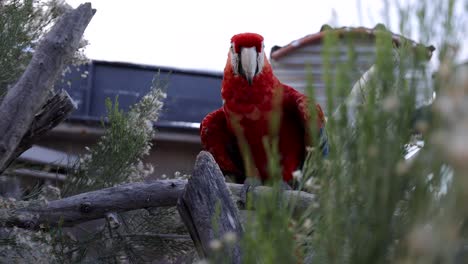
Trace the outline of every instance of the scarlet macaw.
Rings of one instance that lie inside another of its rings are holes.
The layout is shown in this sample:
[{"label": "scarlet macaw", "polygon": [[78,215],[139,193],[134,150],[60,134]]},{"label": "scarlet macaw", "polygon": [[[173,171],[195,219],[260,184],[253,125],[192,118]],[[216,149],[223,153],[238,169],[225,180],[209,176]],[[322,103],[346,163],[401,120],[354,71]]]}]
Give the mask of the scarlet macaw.
[{"label": "scarlet macaw", "polygon": [[[265,54],[262,35],[253,33],[242,33],[232,37],[223,79],[221,93],[224,102],[222,107],[208,114],[202,121],[200,130],[202,143],[205,149],[211,153],[224,173],[235,175],[236,182],[244,184],[245,176],[257,177],[264,182],[269,178],[267,167],[267,155],[262,141],[265,136],[274,136],[271,128],[274,109],[279,110],[279,127],[277,135],[279,139],[280,162],[282,167],[282,178],[287,183],[291,183],[293,172],[301,166],[304,160],[306,151],[306,145],[310,143],[309,127],[308,123],[310,119],[306,97],[301,93],[290,87],[280,82],[274,74]],[[325,119],[321,108],[317,103],[316,107],[317,117],[317,125],[320,134],[324,134],[324,127]],[[242,154],[246,154],[243,148],[245,143],[247,143],[253,169],[249,170],[247,160],[243,159]],[[323,152],[328,152],[328,147],[325,141]],[[280,100],[275,109],[275,98]]]}]

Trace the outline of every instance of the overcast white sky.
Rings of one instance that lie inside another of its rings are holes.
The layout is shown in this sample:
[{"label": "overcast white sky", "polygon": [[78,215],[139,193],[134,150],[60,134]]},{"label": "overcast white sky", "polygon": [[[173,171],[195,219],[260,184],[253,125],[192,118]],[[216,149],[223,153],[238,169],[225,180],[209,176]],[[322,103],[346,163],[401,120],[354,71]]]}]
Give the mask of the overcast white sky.
[{"label": "overcast white sky", "polygon": [[[85,36],[90,43],[86,50],[88,58],[112,61],[120,61],[181,68],[222,71],[226,61],[231,35],[243,32],[255,32],[264,36],[267,54],[274,45],[285,45],[308,34],[316,33],[324,23],[330,23],[335,26],[362,26],[372,27],[379,22],[383,22],[382,15],[383,1],[371,0],[329,0],[325,1],[309,0],[265,1],[243,0],[195,0],[168,0],[164,1],[146,0],[66,0],[73,8],[86,1],[90,1],[97,12],[86,31]],[[395,20],[391,29],[397,33]],[[356,7],[360,1],[361,13]]]}]

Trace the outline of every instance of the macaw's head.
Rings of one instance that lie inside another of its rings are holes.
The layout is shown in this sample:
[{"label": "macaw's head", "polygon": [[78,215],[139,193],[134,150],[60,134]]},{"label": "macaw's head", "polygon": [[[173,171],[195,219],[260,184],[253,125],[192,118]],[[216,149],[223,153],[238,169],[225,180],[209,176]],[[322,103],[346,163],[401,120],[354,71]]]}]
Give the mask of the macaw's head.
[{"label": "macaw's head", "polygon": [[235,75],[239,75],[243,77],[248,81],[249,85],[252,85],[255,76],[262,72],[265,62],[263,38],[261,35],[253,33],[243,33],[235,35],[231,38],[231,45],[229,55],[232,68]]}]

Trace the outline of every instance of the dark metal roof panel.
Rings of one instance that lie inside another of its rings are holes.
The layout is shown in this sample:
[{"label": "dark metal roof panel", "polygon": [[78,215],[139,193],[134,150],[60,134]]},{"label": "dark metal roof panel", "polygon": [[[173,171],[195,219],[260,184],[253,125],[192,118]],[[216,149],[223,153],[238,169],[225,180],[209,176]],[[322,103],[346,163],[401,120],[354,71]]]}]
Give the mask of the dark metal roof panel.
[{"label": "dark metal roof panel", "polygon": [[78,104],[78,109],[72,115],[70,119],[88,121],[97,120],[106,115],[105,102],[106,97],[114,100],[117,96],[120,107],[126,110],[148,92],[151,86],[153,77],[159,72],[159,77],[162,83],[167,83],[167,97],[158,124],[168,127],[196,128],[206,114],[220,107],[222,103],[220,93],[222,77],[222,73],[181,69],[116,62],[98,61],[92,61],[91,63],[79,66],[70,66],[63,79],[59,82],[59,86],[66,89]]}]

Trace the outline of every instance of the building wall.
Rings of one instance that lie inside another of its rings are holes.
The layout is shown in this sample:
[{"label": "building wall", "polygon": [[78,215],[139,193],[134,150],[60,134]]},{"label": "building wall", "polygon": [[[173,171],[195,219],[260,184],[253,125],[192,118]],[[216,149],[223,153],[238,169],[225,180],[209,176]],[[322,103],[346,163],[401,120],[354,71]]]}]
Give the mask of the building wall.
[{"label": "building wall", "polygon": [[[183,174],[191,174],[196,157],[202,148],[197,134],[193,133],[180,133],[177,138],[172,137],[172,139],[164,138],[165,133],[161,133],[163,138],[156,136],[153,142],[153,146],[150,152],[150,155],[146,157],[144,161],[151,163],[154,167],[154,173],[150,176],[153,178],[158,178],[162,175],[172,176],[177,171]],[[92,147],[97,141],[100,133],[58,133],[51,133],[40,140],[37,145],[64,152],[73,155],[85,154],[85,146]]]},{"label": "building wall", "polygon": [[[272,59],[272,66],[275,73],[282,82],[289,85],[304,93],[311,77],[312,81],[316,100],[327,113],[327,95],[326,86],[324,78],[327,75],[324,68],[324,46],[319,42],[300,47],[277,59]],[[374,40],[364,38],[354,40],[351,47],[346,40],[339,42],[336,48],[336,52],[331,58],[331,68],[328,76],[331,78],[331,87],[336,88],[337,86],[334,81],[337,77],[338,69],[337,65],[345,65],[349,63],[353,67],[350,75],[346,76],[351,79],[348,86],[349,92],[360,78],[375,62],[376,49]],[[426,63],[426,72],[422,73],[418,71],[407,71],[405,78],[410,85],[414,79],[418,79],[416,90],[417,90],[416,101],[418,107],[427,104],[432,101],[433,97],[430,82],[432,81],[430,71]],[[342,102],[349,93],[342,97],[334,97],[334,110]],[[350,50],[354,51],[354,55],[353,61],[350,60]],[[398,69],[396,68],[394,74],[398,76]],[[393,61],[394,58],[388,58]],[[412,60],[406,60],[408,63]]]},{"label": "building wall", "polygon": [[[276,60],[272,59],[272,65],[274,72],[279,79],[286,84],[304,93],[307,86],[307,81],[311,76],[317,102],[326,110],[326,97],[323,62],[323,45],[320,43],[314,43],[299,48]],[[375,56],[375,44],[371,41],[359,40],[354,42],[354,52],[356,53],[355,70],[351,77],[352,81],[349,86],[350,91],[352,86],[359,78],[362,74],[370,68],[373,63]],[[349,51],[349,47],[345,43],[340,43],[337,48],[337,56],[331,59],[332,67],[330,74],[332,78],[335,78],[336,70],[335,66],[341,63],[348,63],[349,59],[348,55]],[[344,98],[335,98],[340,101]]]}]

